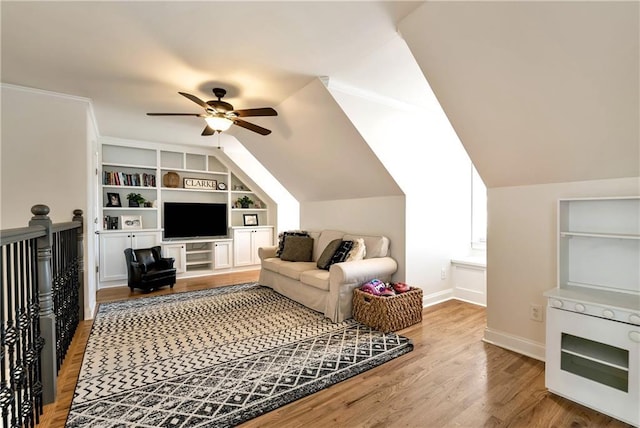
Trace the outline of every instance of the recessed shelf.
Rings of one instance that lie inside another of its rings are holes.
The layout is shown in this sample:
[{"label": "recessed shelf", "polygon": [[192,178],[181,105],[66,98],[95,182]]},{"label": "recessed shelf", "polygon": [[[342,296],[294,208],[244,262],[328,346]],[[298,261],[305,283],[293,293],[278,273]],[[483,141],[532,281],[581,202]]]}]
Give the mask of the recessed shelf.
[{"label": "recessed shelf", "polygon": [[105,188],[109,188],[128,189],[148,189],[152,190],[158,188],[155,186],[139,186],[119,185],[106,185],[106,184],[101,187]]},{"label": "recessed shelf", "polygon": [[156,170],[155,166],[133,164],[119,163],[103,162],[102,165],[103,167],[118,168],[132,168],[139,169]]},{"label": "recessed shelf", "polygon": [[125,211],[134,210],[155,211],[157,211],[157,208],[151,207],[111,207],[106,206],[102,208],[104,209],[102,210],[115,210],[113,211],[122,210],[127,210]]},{"label": "recessed shelf", "polygon": [[617,239],[625,239],[638,240],[640,239],[640,235],[632,234],[610,233],[601,233],[581,232],[565,231],[560,233],[560,237],[577,237],[594,238]]},{"label": "recessed shelf", "polygon": [[172,168],[162,167],[161,170],[163,172],[168,172],[187,173],[202,174],[223,175],[227,176],[229,172],[221,171],[214,171],[200,170],[188,169]]}]

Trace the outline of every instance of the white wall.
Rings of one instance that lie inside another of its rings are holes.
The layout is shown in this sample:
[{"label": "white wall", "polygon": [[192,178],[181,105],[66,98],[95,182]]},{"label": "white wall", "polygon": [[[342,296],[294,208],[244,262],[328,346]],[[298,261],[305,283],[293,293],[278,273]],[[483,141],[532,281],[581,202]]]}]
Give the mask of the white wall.
[{"label": "white wall", "polygon": [[[404,259],[397,259],[403,267],[395,278],[423,288],[426,304],[452,297],[450,259],[468,252],[470,244],[470,161],[404,41],[398,37],[364,60],[368,68],[354,74],[342,73],[344,79],[355,79],[355,75],[366,74],[366,80],[359,82],[330,79],[328,85],[330,92],[406,196],[405,203]],[[420,94],[393,93],[385,82],[377,79],[392,81],[402,81]],[[385,67],[396,59],[404,67]],[[376,174],[376,170],[363,169],[361,173],[367,175]],[[399,243],[392,242],[396,258]],[[447,278],[440,278],[443,267]],[[384,88],[387,93],[377,92]],[[350,83],[359,84],[357,88]],[[369,86],[362,89],[365,83]]]},{"label": "white wall", "polygon": [[399,269],[393,279],[400,282],[405,276],[404,268],[405,250],[405,198],[401,196],[393,196],[391,197],[380,197],[312,202],[302,202],[300,206],[301,229],[315,231],[328,229],[343,231],[349,233],[375,235],[386,235],[390,240],[390,250],[392,257],[399,263]]},{"label": "white wall", "polygon": [[85,223],[84,231],[85,241],[85,311],[89,317],[95,305],[95,283],[88,271],[91,265],[93,235],[89,226],[92,221],[94,211],[90,204],[91,184],[86,178],[91,168],[88,162],[92,153],[87,142],[89,136],[97,133],[90,121],[90,105],[87,99],[3,84],[0,87],[2,97],[0,195],[0,229],[26,227],[32,215],[29,209],[36,204],[45,204],[51,209],[49,216],[54,223],[72,221],[74,208],[84,211]]},{"label": "white wall", "polygon": [[542,293],[556,286],[557,258],[556,238],[557,220],[557,199],[565,198],[621,196],[640,195],[640,177],[496,188],[488,189],[488,239],[487,284],[488,291],[486,340],[540,359],[544,359],[545,324],[529,320],[529,307],[530,303],[546,305]]},{"label": "white wall", "polygon": [[0,195],[1,206],[0,215],[0,229],[26,226],[31,216],[30,208],[36,204],[46,204],[51,208],[50,216],[53,222],[69,222],[73,216],[72,209],[79,208],[86,212],[88,203],[86,170],[87,154],[87,118],[88,100],[42,92],[3,84],[1,88],[2,102],[2,147],[2,159]]}]

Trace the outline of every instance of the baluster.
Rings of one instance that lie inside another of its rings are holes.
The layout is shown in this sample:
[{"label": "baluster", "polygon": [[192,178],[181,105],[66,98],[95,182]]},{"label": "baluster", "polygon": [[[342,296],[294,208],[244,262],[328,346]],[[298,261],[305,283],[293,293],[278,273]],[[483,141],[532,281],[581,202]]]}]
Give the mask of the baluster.
[{"label": "baluster", "polygon": [[7,335],[6,328],[6,324],[9,318],[7,310],[8,300],[5,293],[10,283],[10,268],[9,247],[3,246],[1,250],[0,271],[0,275],[2,282],[2,291],[0,294],[0,306],[1,322],[0,329],[1,347],[2,351],[0,357],[0,405],[2,417],[2,424],[3,428],[8,428],[9,424],[9,417],[10,405],[12,401],[12,396],[10,388],[7,381],[8,361],[8,350],[6,342]]},{"label": "baluster", "polygon": [[54,308],[52,286],[52,244],[51,221],[48,216],[49,208],[45,205],[34,205],[31,210],[34,215],[29,223],[30,226],[43,225],[46,230],[45,236],[37,239],[37,279],[39,295],[40,335],[44,341],[41,356],[41,368],[42,396],[43,404],[54,402],[57,387],[56,322]]}]

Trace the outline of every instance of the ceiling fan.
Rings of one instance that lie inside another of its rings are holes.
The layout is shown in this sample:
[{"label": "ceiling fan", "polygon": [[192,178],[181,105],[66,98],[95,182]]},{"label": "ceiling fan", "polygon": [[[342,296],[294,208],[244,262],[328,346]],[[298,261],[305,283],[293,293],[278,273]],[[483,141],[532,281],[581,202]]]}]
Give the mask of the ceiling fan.
[{"label": "ceiling fan", "polygon": [[207,124],[201,135],[204,136],[212,135],[216,132],[226,131],[233,124],[252,131],[262,135],[268,135],[272,131],[241,119],[239,117],[273,116],[277,116],[277,112],[272,108],[268,107],[262,108],[244,109],[234,110],[233,105],[221,100],[226,94],[226,90],[221,88],[214,88],[213,93],[218,99],[216,100],[204,101],[193,95],[183,92],[177,92],[181,95],[194,102],[205,109],[205,113],[146,113],[150,116],[194,116],[204,118]]}]

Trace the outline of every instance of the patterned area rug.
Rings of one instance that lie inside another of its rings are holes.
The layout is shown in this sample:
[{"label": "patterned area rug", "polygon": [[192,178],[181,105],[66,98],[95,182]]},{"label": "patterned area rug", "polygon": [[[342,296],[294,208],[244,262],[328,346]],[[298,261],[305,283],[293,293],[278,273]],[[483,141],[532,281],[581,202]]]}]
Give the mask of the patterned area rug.
[{"label": "patterned area rug", "polygon": [[234,426],[384,363],[414,349],[410,340],[392,333],[384,334],[351,320],[334,324],[322,315],[257,284],[245,284],[215,289],[144,298],[100,305],[88,342],[66,427],[211,427]]}]

